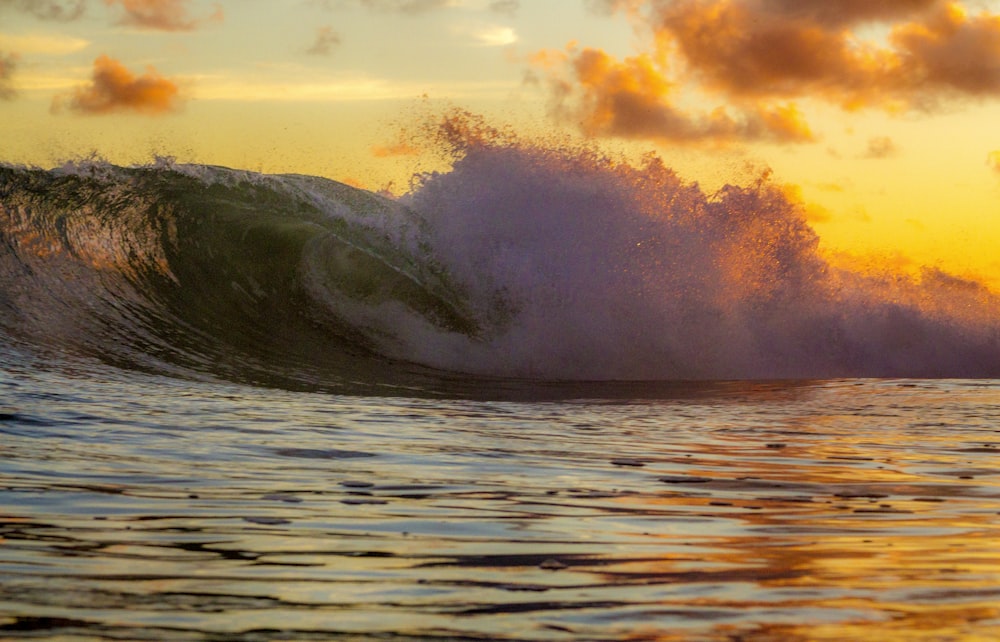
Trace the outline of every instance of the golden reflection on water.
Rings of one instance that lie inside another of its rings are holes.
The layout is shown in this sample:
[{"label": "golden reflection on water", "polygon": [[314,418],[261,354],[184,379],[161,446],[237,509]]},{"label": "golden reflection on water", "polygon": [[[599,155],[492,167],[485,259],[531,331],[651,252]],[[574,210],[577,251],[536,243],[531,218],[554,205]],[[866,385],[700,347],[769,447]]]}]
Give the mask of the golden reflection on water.
[{"label": "golden reflection on water", "polygon": [[754,389],[731,398],[641,403],[498,404],[407,400],[302,404],[289,422],[286,405],[234,408],[213,400],[217,429],[199,431],[197,451],[171,427],[96,438],[83,449],[70,429],[58,426],[47,439],[11,432],[0,446],[0,614],[0,634],[27,630],[148,640],[157,636],[308,639],[351,635],[410,639],[730,641],[885,640],[988,640],[1000,624],[1000,423],[1000,402],[990,391],[942,383],[930,387],[935,417],[927,419],[918,389],[890,383]]},{"label": "golden reflection on water", "polygon": [[[746,598],[664,599],[658,606],[759,613],[760,625],[718,623],[713,633],[739,640],[996,640],[1000,634],[1000,487],[997,478],[1000,455],[1000,434],[980,432],[985,438],[955,442],[956,433],[946,424],[919,424],[892,414],[877,419],[890,428],[873,433],[851,425],[865,422],[862,402],[854,414],[797,420],[774,426],[782,441],[763,443],[737,431],[719,436],[686,456],[688,482],[683,475],[663,477],[670,490],[654,497],[626,495],[618,499],[623,505],[691,518],[703,517],[708,523],[702,534],[661,532],[650,536],[680,543],[697,551],[634,563],[606,575],[607,581],[747,583]],[[643,627],[623,640],[690,640],[672,628]],[[811,621],[781,624],[781,614],[815,613]],[[713,535],[726,522],[735,535]]]}]

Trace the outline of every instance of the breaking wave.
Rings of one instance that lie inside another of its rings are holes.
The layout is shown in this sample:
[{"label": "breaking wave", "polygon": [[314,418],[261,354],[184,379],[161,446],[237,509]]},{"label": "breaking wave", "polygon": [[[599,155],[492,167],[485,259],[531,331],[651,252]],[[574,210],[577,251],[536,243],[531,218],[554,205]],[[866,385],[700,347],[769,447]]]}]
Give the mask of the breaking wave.
[{"label": "breaking wave", "polygon": [[652,158],[637,167],[592,153],[505,142],[467,140],[450,171],[420,176],[412,192],[396,200],[317,177],[260,173],[165,162],[127,169],[100,162],[77,163],[50,171],[0,166],[0,330],[6,343],[97,357],[114,365],[168,374],[208,373],[258,383],[390,384],[452,373],[554,380],[664,380],[865,377],[994,377],[1000,375],[1000,300],[983,285],[929,269],[917,277],[861,273],[826,262],[800,207],[765,180],[708,194]]}]

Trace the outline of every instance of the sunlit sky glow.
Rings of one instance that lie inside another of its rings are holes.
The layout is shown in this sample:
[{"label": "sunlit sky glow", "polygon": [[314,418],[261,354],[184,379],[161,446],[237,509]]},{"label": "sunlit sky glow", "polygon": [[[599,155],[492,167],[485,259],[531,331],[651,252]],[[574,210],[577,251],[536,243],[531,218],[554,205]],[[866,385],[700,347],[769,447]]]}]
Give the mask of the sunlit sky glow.
[{"label": "sunlit sky glow", "polygon": [[850,254],[872,265],[928,264],[1000,284],[1000,0],[263,0],[0,0],[0,161],[46,166],[93,154],[124,164],[148,162],[153,155],[266,171],[316,174],[376,189],[405,190],[412,173],[438,167],[406,133],[448,107],[461,107],[531,135],[571,136],[634,158],[653,150],[682,175],[711,189],[728,181],[747,182],[766,168],[804,202],[828,252]]}]

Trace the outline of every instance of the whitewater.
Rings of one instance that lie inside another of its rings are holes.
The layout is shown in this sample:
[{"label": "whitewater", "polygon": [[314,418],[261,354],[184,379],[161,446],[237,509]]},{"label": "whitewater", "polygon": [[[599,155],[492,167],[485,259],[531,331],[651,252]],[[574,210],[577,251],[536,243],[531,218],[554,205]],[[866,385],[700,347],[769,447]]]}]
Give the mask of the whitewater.
[{"label": "whitewater", "polygon": [[929,267],[917,273],[853,269],[827,260],[801,206],[767,178],[708,192],[652,157],[633,164],[591,151],[464,135],[449,169],[415,176],[411,191],[397,198],[313,176],[262,173],[162,159],[133,168],[87,159],[48,170],[0,164],[0,638],[76,640],[990,640],[1000,624],[1000,297],[982,284]]}]

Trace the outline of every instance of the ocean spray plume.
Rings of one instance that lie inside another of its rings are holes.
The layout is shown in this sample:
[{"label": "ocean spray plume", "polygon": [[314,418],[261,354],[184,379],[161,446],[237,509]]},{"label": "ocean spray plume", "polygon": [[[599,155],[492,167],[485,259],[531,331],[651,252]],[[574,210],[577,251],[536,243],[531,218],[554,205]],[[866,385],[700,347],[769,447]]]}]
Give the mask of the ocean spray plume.
[{"label": "ocean spray plume", "polygon": [[96,160],[47,171],[0,167],[0,333],[44,348],[82,352],[120,365],[167,373],[211,372],[240,380],[278,385],[419,384],[439,371],[550,379],[711,379],[864,376],[1000,377],[1000,300],[983,285],[929,269],[917,277],[843,269],[826,262],[801,207],[765,177],[744,186],[727,186],[712,194],[684,181],[654,156],[632,165],[588,149],[527,143],[506,131],[455,114],[442,132],[452,169],[420,176],[411,192],[397,201],[324,179],[297,175],[278,176],[163,161],[147,167],[119,168]]},{"label": "ocean spray plume", "polygon": [[427,345],[418,357],[440,367],[496,374],[548,378],[602,379],[755,378],[866,376],[995,376],[1000,374],[1000,300],[980,284],[928,269],[917,279],[900,275],[869,275],[832,266],[819,253],[817,235],[807,223],[803,209],[764,177],[744,187],[728,185],[712,195],[682,180],[653,156],[637,167],[588,150],[546,147],[523,142],[453,113],[443,129],[447,148],[456,155],[451,171],[428,174],[404,202],[428,218],[435,255],[470,295],[472,307],[485,310],[499,297],[518,313],[506,330],[488,342],[462,346]]}]

